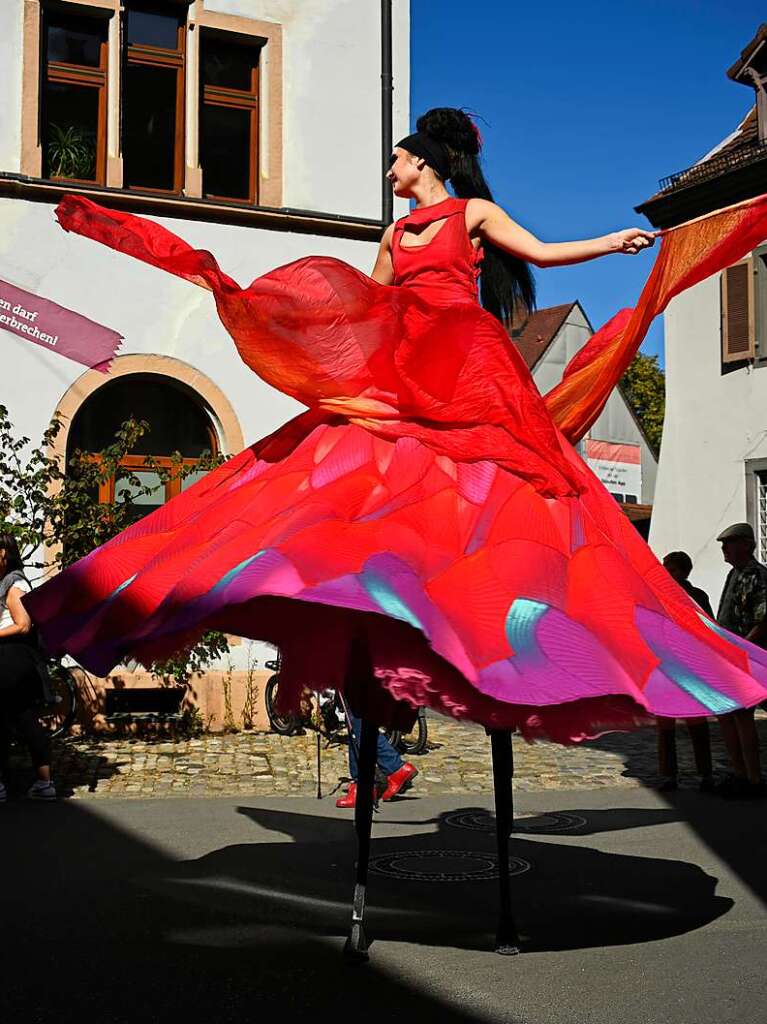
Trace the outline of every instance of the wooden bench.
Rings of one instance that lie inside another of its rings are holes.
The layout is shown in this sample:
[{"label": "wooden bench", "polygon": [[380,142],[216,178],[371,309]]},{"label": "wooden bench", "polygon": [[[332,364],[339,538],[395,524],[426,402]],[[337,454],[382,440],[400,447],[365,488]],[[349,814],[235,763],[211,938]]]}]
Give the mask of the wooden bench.
[{"label": "wooden bench", "polygon": [[105,693],[105,718],[111,722],[176,722],[182,719],[181,705],[186,691],[183,687],[142,687],[119,689],[108,689]]}]

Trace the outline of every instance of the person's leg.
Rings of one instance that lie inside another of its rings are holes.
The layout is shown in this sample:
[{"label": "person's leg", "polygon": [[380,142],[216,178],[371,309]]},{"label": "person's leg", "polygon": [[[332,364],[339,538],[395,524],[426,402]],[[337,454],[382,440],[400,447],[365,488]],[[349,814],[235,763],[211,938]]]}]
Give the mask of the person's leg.
[{"label": "person's leg", "polygon": [[[397,751],[379,729],[377,741],[376,760],[379,776],[385,776],[385,783],[381,780],[381,799],[387,802],[410,787],[418,772],[413,765],[403,760]],[[361,720],[350,713],[352,732],[349,738],[349,773],[353,781],[348,794],[337,801],[337,806],[342,807],[353,806],[356,799],[356,782],[358,778],[358,759],[361,740]]]},{"label": "person's leg", "polygon": [[701,719],[687,719],[687,725],[693,750],[696,771],[701,780],[701,784],[709,784],[713,773],[709,724],[705,718]]},{"label": "person's leg", "polygon": [[735,718],[736,712],[718,716],[721,733],[730,761],[733,773],[736,778],[742,779],[746,777],[746,771],[739,733]]},{"label": "person's leg", "polygon": [[28,749],[36,772],[37,780],[34,789],[47,791],[48,787],[52,788],[51,777],[51,743],[49,734],[40,723],[39,716],[34,706],[28,706],[17,712],[15,719],[15,725],[17,733]]},{"label": "person's leg", "polygon": [[3,707],[0,705],[0,784],[5,788],[9,782],[9,768],[11,735],[11,723]]},{"label": "person's leg", "polygon": [[741,750],[745,776],[751,784],[757,784],[761,782],[761,766],[759,740],[754,718],[754,708],[749,709],[742,709],[733,713]]},{"label": "person's leg", "polygon": [[[403,761],[399,754],[380,730],[377,742],[377,763],[382,772],[387,776],[399,770],[403,766]],[[361,719],[350,714],[353,734],[349,738],[349,769],[350,777],[356,781],[358,776],[358,752],[361,736]]]},{"label": "person's leg", "polygon": [[404,763],[399,753],[392,745],[384,734],[379,731],[377,746],[377,763],[382,772],[388,777],[401,769]]},{"label": "person's leg", "polygon": [[656,720],[657,732],[658,767],[659,774],[662,778],[661,789],[667,789],[676,788],[678,772],[676,741],[675,718],[658,717]]}]

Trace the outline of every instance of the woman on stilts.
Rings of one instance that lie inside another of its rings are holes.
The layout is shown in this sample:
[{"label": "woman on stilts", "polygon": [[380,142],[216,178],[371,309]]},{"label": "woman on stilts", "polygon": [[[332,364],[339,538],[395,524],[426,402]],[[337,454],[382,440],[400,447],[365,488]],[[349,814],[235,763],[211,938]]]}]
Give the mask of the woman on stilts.
[{"label": "woman on stilts", "polygon": [[566,743],[651,722],[654,715],[693,718],[755,705],[767,697],[767,653],[714,625],[667,573],[571,445],[594,418],[595,393],[590,387],[577,392],[583,368],[598,364],[603,390],[617,383],[625,368],[599,332],[574,362],[575,381],[554,402],[541,396],[503,323],[533,307],[534,287],[528,264],[556,267],[612,254],[636,254],[653,244],[654,234],[635,227],[584,241],[544,243],[513,221],[493,202],[479,165],[480,136],[470,118],[458,109],[438,108],[418,119],[417,131],[395,146],[388,175],[396,196],[415,200],[415,208],[384,233],[372,278],[336,259],[312,256],[276,269],[243,289],[220,269],[210,252],[196,250],[153,222],[69,196],[58,209],[61,225],[212,291],[220,317],[246,364],[267,382],[304,403],[307,410],[39,589],[26,600],[52,651],[68,654],[101,675],[128,657],[147,663],[176,651],[210,628],[271,641],[282,649],[280,693],[285,711],[298,706],[304,689],[340,689],[362,723],[355,821],[360,844],[349,954],[365,957],[363,921],[378,725],[409,728],[420,705],[483,724],[492,736],[501,885],[498,951],[517,951],[506,867],[511,816],[512,731]]}]

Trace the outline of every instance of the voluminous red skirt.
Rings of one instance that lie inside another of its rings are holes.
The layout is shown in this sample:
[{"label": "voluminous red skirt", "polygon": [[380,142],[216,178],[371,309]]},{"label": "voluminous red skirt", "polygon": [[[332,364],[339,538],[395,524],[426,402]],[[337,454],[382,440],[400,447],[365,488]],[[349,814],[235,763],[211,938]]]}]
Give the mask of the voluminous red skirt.
[{"label": "voluminous red skirt", "polygon": [[[170,655],[210,628],[273,642],[282,649],[282,698],[295,705],[303,687],[347,689],[354,707],[387,723],[420,704],[487,725],[568,742],[649,720],[650,715],[696,717],[754,705],[767,698],[767,653],[717,627],[672,580],[622,512],[556,428],[522,361],[498,322],[469,301],[435,309],[409,289],[381,286],[336,259],[309,258],[279,269],[240,289],[206,252],[196,251],[158,225],[80,200],[67,200],[59,216],[65,226],[212,290],[222,319],[249,367],[311,408],[268,438],[236,456],[192,487],[46,584],[25,599],[49,647],[102,675],[128,657],[147,662]],[[356,674],[351,651],[365,651],[365,669]]]}]

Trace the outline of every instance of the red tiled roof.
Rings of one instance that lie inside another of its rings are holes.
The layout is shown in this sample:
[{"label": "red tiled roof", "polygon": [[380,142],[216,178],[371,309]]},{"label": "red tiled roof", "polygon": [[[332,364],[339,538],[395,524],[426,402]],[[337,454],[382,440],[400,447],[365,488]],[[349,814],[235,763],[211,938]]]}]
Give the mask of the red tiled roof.
[{"label": "red tiled roof", "polygon": [[551,344],[564,323],[575,302],[537,310],[511,329],[510,336],[522,355],[529,369],[532,370]]},{"label": "red tiled roof", "polygon": [[640,522],[645,521],[651,518],[653,507],[651,504],[645,504],[627,503],[619,503],[619,506],[628,519],[633,522]]}]

